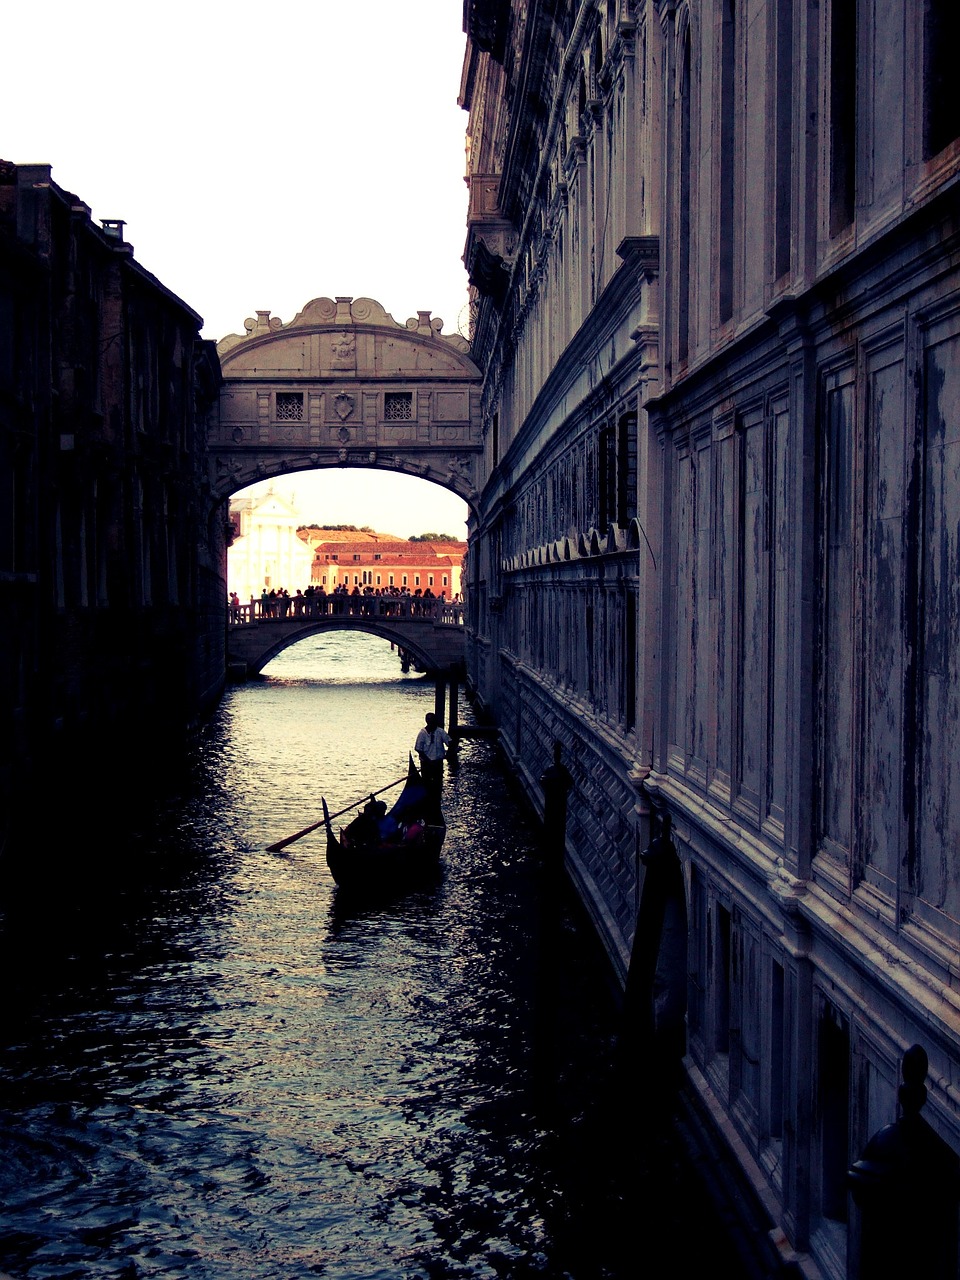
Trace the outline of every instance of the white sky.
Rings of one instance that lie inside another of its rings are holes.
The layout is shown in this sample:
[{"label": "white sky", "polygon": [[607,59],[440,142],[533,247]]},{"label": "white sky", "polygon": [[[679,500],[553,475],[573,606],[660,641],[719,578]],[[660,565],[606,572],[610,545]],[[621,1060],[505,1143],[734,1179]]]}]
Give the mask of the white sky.
[{"label": "white sky", "polygon": [[[466,236],[465,114],[457,104],[464,43],[460,0],[273,0],[273,4],[243,5],[222,0],[165,0],[164,5],[85,5],[73,0],[8,5],[3,18],[4,57],[0,157],[18,164],[50,163],[53,180],[90,206],[93,219],[121,218],[138,262],[202,316],[204,338],[244,332],[244,319],[266,308],[286,324],[314,297],[373,297],[401,324],[422,309],[444,319],[443,332],[465,331],[466,274],[461,260]],[[273,482],[277,492],[294,492],[306,521],[369,524],[405,535],[427,531],[460,533],[467,508],[454,494],[414,478],[342,470],[335,473],[304,473]],[[329,515],[330,494],[357,500],[349,515]]]}]

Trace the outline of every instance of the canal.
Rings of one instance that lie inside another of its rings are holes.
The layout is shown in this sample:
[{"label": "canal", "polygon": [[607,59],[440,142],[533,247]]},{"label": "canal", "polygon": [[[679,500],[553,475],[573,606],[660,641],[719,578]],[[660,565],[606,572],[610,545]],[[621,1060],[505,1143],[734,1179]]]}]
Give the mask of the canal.
[{"label": "canal", "polygon": [[[448,826],[441,883],[386,903],[344,903],[328,875],[320,829],[274,854],[267,847],[318,819],[322,794],[334,812],[402,775],[413,739],[434,699],[430,682],[402,672],[387,644],[357,633],[315,637],[282,655],[259,681],[229,689],[188,770],[162,802],[117,829],[106,782],[102,832],[79,832],[38,815],[33,889],[6,897],[0,919],[4,1004],[0,1035],[0,1272],[22,1279],[183,1277],[187,1280],[433,1280],[438,1277],[609,1280],[659,1274],[664,1262],[683,1275],[738,1271],[683,1153],[659,1124],[663,1099],[637,1097],[618,1070],[619,999],[591,933],[567,897],[543,907],[539,831],[489,742],[469,741],[443,789]],[[43,873],[44,860],[70,846],[74,873],[63,891]],[[110,874],[94,874],[86,852],[97,840]]]}]

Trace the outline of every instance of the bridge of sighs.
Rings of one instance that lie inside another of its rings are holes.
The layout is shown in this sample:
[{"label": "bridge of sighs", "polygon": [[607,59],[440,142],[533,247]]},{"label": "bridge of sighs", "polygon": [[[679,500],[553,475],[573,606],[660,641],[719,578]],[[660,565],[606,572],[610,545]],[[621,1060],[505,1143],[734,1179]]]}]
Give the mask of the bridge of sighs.
[{"label": "bridge of sighs", "polygon": [[376,301],[368,298],[314,298],[286,325],[265,310],[246,322],[246,334],[226,337],[218,344],[223,380],[218,411],[208,430],[209,477],[214,493],[223,499],[257,481],[301,470],[338,467],[386,469],[431,480],[456,493],[472,506],[477,498],[477,457],[482,447],[479,422],[479,371],[470,358],[468,342],[458,334],[442,334],[443,321],[424,311],[400,325]]}]

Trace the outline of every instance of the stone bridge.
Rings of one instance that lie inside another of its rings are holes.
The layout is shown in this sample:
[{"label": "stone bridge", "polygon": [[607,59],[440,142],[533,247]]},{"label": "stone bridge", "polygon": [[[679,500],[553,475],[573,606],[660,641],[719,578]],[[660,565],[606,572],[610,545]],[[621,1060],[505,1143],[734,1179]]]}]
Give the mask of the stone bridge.
[{"label": "stone bridge", "polygon": [[470,358],[470,345],[458,334],[443,335],[443,321],[424,310],[401,326],[376,301],[366,298],[313,299],[286,325],[265,310],[245,322],[246,334],[228,336],[217,344],[223,377],[218,407],[207,424],[208,477],[213,491],[225,502],[236,491],[263,479],[304,470],[343,467],[389,470],[430,480],[458,494],[475,510],[478,455],[482,448],[479,405],[480,372]]},{"label": "stone bridge", "polygon": [[372,600],[364,612],[314,615],[294,614],[281,618],[251,615],[249,605],[240,610],[239,620],[230,620],[227,630],[227,665],[232,677],[243,679],[257,674],[282,651],[307,636],[323,631],[356,630],[379,636],[396,646],[401,656],[419,670],[429,673],[441,684],[458,678],[463,668],[465,652],[462,606],[453,604],[439,605],[432,614],[420,615],[398,612],[391,601],[378,608],[380,600]]}]

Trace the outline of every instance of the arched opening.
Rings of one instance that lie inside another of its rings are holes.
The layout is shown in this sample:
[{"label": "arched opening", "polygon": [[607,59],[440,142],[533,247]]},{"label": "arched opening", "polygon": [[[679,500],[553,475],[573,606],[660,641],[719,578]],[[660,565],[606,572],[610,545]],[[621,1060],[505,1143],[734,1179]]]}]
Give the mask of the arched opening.
[{"label": "arched opening", "polygon": [[640,856],[644,866],[643,883],[625,993],[625,1046],[631,1070],[643,1074],[649,1083],[667,1087],[676,1079],[685,1048],[687,919],[685,888],[681,863],[671,835],[671,818],[668,812],[653,815],[651,842]]},{"label": "arched opening", "polygon": [[392,596],[453,601],[463,594],[462,568],[466,547],[468,506],[462,498],[436,483],[386,471],[344,467],[288,473],[238,489],[230,501],[231,542],[227,567],[228,594],[244,607],[284,592],[277,610],[303,612],[317,591],[328,597],[335,592],[377,599]]}]

